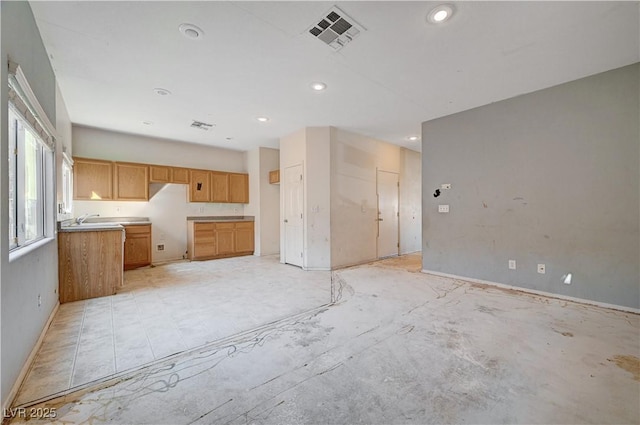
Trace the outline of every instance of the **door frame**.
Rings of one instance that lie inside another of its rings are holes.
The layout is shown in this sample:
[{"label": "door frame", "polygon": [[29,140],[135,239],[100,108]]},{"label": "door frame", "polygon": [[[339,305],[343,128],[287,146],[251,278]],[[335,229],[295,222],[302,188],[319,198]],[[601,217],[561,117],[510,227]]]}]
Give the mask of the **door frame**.
[{"label": "door frame", "polygon": [[[376,223],[377,227],[376,248],[376,255],[377,259],[387,258],[400,255],[400,184],[399,186],[400,178],[400,172],[382,170],[376,167]],[[380,207],[379,184],[379,173],[382,172],[396,175],[397,179],[396,192],[397,206],[398,206],[396,226],[397,240],[396,253],[391,255],[380,256],[380,216]]]},{"label": "door frame", "polygon": [[286,199],[287,181],[286,177],[288,168],[300,167],[300,171],[302,175],[302,211],[303,215],[302,219],[301,240],[302,255],[300,268],[305,269],[306,263],[305,238],[306,228],[306,214],[304,214],[304,209],[306,194],[304,178],[304,163],[300,162],[282,168],[283,172],[281,176],[281,192],[280,196],[281,200],[281,248],[280,263],[287,264],[297,267],[299,265],[286,262],[287,239],[286,222]]}]

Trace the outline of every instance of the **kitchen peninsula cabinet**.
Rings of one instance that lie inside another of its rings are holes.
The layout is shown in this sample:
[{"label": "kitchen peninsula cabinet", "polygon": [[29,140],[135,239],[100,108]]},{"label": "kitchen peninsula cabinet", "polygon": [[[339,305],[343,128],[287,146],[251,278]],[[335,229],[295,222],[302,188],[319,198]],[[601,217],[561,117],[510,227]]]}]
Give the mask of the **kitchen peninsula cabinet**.
[{"label": "kitchen peninsula cabinet", "polygon": [[237,221],[233,221],[228,219],[204,218],[196,218],[188,221],[188,258],[191,260],[202,260],[247,255],[252,255],[254,251],[254,222],[245,220]]},{"label": "kitchen peninsula cabinet", "polygon": [[119,226],[99,230],[96,228],[89,230],[60,231],[58,235],[59,287],[59,303],[63,303],[116,294],[117,288],[123,285],[123,227]]}]

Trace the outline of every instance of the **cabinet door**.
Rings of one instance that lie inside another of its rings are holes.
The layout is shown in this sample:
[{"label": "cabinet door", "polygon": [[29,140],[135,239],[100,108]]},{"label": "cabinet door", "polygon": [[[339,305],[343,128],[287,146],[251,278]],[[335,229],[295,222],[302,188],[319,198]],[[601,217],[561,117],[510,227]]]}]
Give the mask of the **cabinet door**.
[{"label": "cabinet door", "polygon": [[211,174],[212,180],[211,202],[224,203],[229,202],[229,174],[221,172],[212,172]]},{"label": "cabinet door", "polygon": [[235,252],[239,253],[246,252],[254,252],[254,222],[237,222],[235,225]]},{"label": "cabinet door", "polygon": [[185,184],[189,184],[189,169],[186,168],[172,167],[171,179],[171,183]]},{"label": "cabinet door", "polygon": [[274,170],[269,172],[269,183],[272,184],[279,184],[280,182],[280,170]]},{"label": "cabinet door", "polygon": [[164,166],[150,165],[149,168],[150,178],[150,182],[155,183],[167,183],[171,181],[171,167]]},{"label": "cabinet door", "polygon": [[124,270],[128,270],[144,266],[151,264],[151,225],[132,225],[130,226],[125,226],[124,262]]},{"label": "cabinet door", "polygon": [[80,158],[74,158],[73,177],[74,195],[74,199],[81,200],[109,200],[113,199],[113,162]]},{"label": "cabinet door", "polygon": [[229,176],[229,202],[234,203],[249,203],[249,193],[248,174],[230,173]]},{"label": "cabinet door", "polygon": [[211,172],[204,170],[190,170],[190,183],[189,202],[210,202],[211,188],[210,180]]},{"label": "cabinet door", "polygon": [[193,251],[193,259],[212,257],[217,254],[217,250],[215,230],[215,223],[194,223]]},{"label": "cabinet door", "polygon": [[141,164],[121,163],[115,162],[115,199],[129,201],[148,201],[149,197],[149,169],[147,165]]},{"label": "cabinet door", "polygon": [[235,223],[215,223],[216,232],[217,252],[218,256],[219,255],[231,254],[235,252]]}]

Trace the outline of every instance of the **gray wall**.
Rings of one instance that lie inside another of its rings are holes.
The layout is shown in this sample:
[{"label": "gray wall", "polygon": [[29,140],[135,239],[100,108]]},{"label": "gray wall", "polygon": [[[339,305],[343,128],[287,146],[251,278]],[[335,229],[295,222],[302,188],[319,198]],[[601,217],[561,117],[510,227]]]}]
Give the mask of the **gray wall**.
[{"label": "gray wall", "polygon": [[[635,308],[640,307],[640,239],[639,64],[629,66],[424,123],[422,127],[423,153],[423,269],[501,283]],[[433,192],[443,183],[451,183],[453,188],[434,199]],[[450,213],[440,215],[437,211],[438,204],[450,204]],[[561,277],[568,272],[574,273],[571,285],[562,284]],[[508,270],[508,259],[517,260],[517,270]],[[546,264],[546,274],[537,274],[537,263]]]},{"label": "gray wall", "polygon": [[[1,392],[2,406],[6,407],[10,391],[17,378],[57,302],[57,248],[55,240],[9,263],[8,246],[8,175],[5,161],[0,161],[0,210],[1,224],[0,228],[1,342]],[[12,2],[2,1],[0,5],[1,17],[0,79],[3,83],[0,87],[0,115],[1,141],[0,158],[8,158],[7,105],[7,68],[5,60],[9,58],[21,66],[33,90],[50,121],[56,123],[55,103],[56,95],[55,77],[30,8],[28,2]],[[42,305],[38,307],[37,296],[42,295]]]}]

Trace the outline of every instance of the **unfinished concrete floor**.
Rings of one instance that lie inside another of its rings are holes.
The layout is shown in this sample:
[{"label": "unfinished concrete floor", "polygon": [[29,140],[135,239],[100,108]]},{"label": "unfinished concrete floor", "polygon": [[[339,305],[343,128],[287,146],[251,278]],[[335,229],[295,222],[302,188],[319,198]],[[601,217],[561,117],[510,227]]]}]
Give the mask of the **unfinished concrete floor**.
[{"label": "unfinished concrete floor", "polygon": [[[640,319],[637,315],[483,286],[406,270],[398,260],[394,259],[333,272],[333,303],[188,350],[114,376],[92,386],[30,407],[40,414],[55,409],[57,419],[33,420],[29,423],[228,424],[253,423],[601,423],[640,423]],[[238,318],[255,307],[245,300],[238,300]],[[247,258],[247,266],[261,267],[265,259]],[[305,272],[297,284],[301,285],[316,272]],[[260,287],[259,272],[254,283],[258,292]],[[261,303],[260,294],[256,293],[252,302]],[[273,260],[273,267],[287,269]],[[26,421],[15,417],[14,424]]]}]

